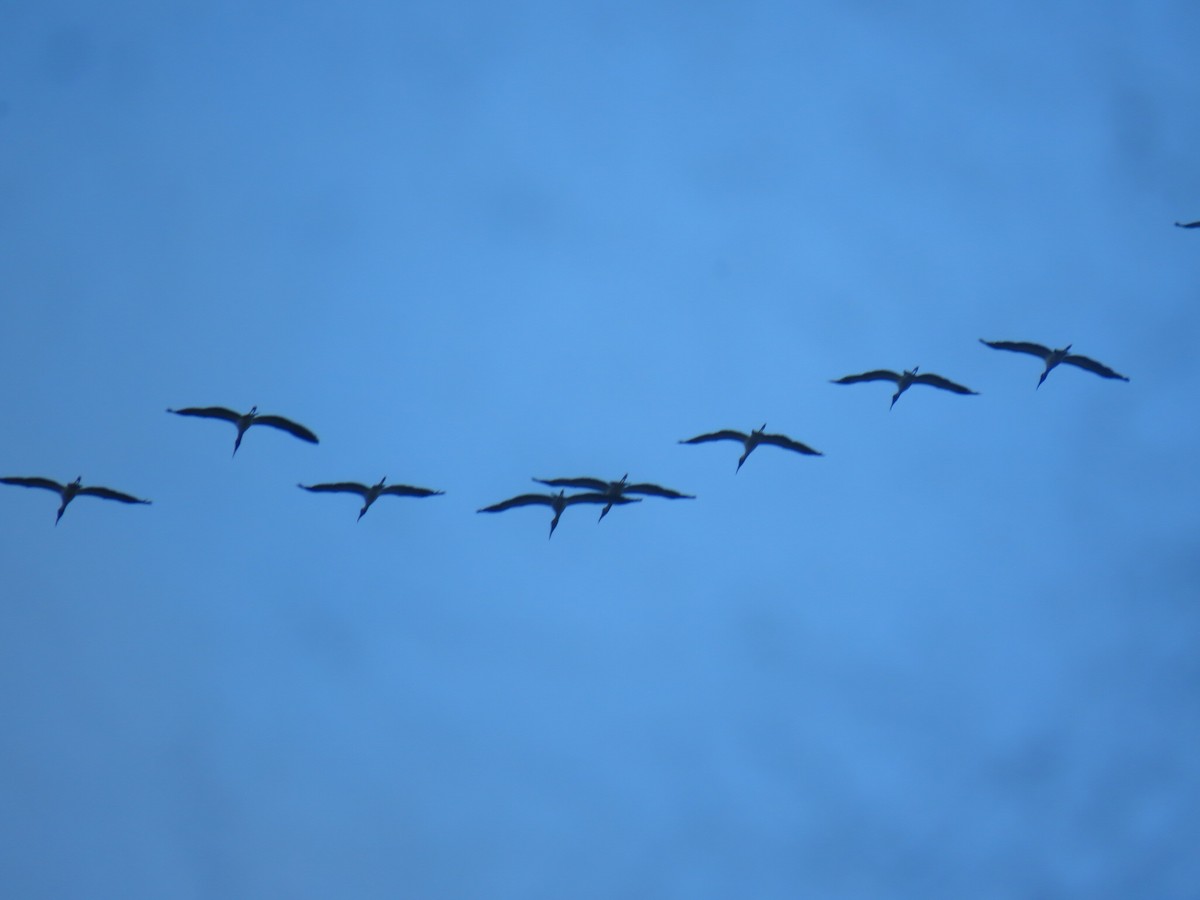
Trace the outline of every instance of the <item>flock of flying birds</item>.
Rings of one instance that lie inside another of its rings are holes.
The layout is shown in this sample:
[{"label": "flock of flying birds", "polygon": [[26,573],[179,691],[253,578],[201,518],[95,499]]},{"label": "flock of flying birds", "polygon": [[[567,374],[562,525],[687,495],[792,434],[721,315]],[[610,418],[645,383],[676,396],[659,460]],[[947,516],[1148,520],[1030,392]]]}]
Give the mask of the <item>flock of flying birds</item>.
[{"label": "flock of flying birds", "polygon": [[[672,499],[694,499],[694,496],[652,483],[628,482],[628,473],[616,482],[591,477],[532,479],[550,488],[559,488],[557,493],[523,493],[476,511],[494,513],[525,506],[544,505],[553,511],[549,534],[553,534],[565,509],[576,504],[602,505],[598,522],[615,506],[641,502],[640,495]],[[234,425],[237,432],[233,449],[235,456],[248,429],[259,424],[278,429],[309,443],[318,444],[318,437],[308,428],[282,416],[258,413],[256,405],[244,414],[224,407],[190,407],[166,411],[181,416],[223,420]],[[1090,358],[1071,352],[1071,344],[1057,350],[1032,342],[980,341],[988,347],[1038,356],[1045,365],[1037,384],[1039,388],[1051,370],[1064,362],[1105,378],[1129,381],[1127,377]],[[56,526],[70,502],[78,496],[91,496],[131,504],[147,504],[151,502],[110,488],[83,485],[81,476],[66,485],[43,477],[0,477],[0,483],[55,491],[61,498],[55,521]],[[832,380],[836,385],[887,380],[895,385],[891,406],[913,385],[925,385],[963,395],[977,395],[976,391],[936,374],[921,373],[915,368],[900,373],[881,368]],[[699,435],[679,442],[691,445],[726,440],[742,443],[743,451],[737,463],[737,472],[757,446],[769,445],[806,455],[821,456],[820,452],[785,435],[766,432],[766,424],[748,433],[727,429]],[[352,493],[364,501],[358,516],[359,520],[381,496],[430,497],[445,492],[402,484],[386,484],[386,476],[373,485],[351,482],[334,482],[297,486],[312,493]],[[1199,221],[1188,224],[1176,223],[1179,227],[1200,228]],[[568,495],[567,488],[584,491]]]}]

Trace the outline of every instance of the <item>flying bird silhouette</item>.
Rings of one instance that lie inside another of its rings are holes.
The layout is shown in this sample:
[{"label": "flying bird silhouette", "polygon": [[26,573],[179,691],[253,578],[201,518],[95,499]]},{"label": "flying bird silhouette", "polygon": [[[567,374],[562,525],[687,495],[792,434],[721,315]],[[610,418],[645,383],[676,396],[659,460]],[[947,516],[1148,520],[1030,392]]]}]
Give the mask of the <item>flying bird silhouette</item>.
[{"label": "flying bird silhouette", "polygon": [[550,525],[549,538],[553,535],[563,511],[569,506],[582,503],[625,505],[629,503],[641,502],[640,498],[619,497],[613,498],[605,494],[595,493],[586,493],[567,496],[562,489],[557,495],[543,494],[522,494],[478,510],[479,513],[491,513],[500,512],[516,507],[532,505],[543,505],[551,507],[555,513]]},{"label": "flying bird silhouette", "polygon": [[354,493],[363,498],[364,503],[358,515],[358,521],[380,496],[386,495],[420,497],[426,497],[445,494],[440,491],[400,484],[385,485],[386,475],[379,482],[371,486],[353,482],[326,483],[311,485],[298,484],[298,487],[310,492],[319,493]]},{"label": "flying bird silhouette", "polygon": [[874,370],[859,374],[846,376],[831,381],[836,384],[851,384],[863,382],[886,380],[896,383],[897,388],[889,408],[893,407],[898,398],[913,384],[923,384],[965,395],[977,395],[977,392],[938,375],[926,373],[918,374],[919,367],[915,366],[912,370],[904,370],[901,374],[888,370]]},{"label": "flying bird silhouette", "polygon": [[64,486],[50,479],[38,477],[1,477],[0,483],[19,486],[47,489],[57,492],[61,497],[61,504],[57,512],[55,523],[57,525],[69,503],[77,496],[93,496],[129,504],[148,504],[152,502],[104,487],[94,486],[82,486],[81,476]]},{"label": "flying bird silhouette", "polygon": [[1200,221],[1193,221],[1195,222],[1185,223],[1176,222],[1175,224],[1177,227],[1190,229],[1200,228]]},{"label": "flying bird silhouette", "polygon": [[1072,344],[1060,349],[1052,349],[1039,344],[1028,342],[988,341],[980,338],[980,342],[991,348],[1024,353],[1040,357],[1046,365],[1035,389],[1039,388],[1051,370],[1061,363],[1068,363],[1106,378],[1121,380],[1128,382],[1129,378],[1090,358],[1069,352]]},{"label": "flying bird silhouette", "polygon": [[628,494],[637,493],[669,499],[695,499],[694,495],[689,495],[651,483],[628,483],[628,472],[618,481],[607,481],[591,477],[547,479],[532,479],[536,482],[553,487],[583,489],[600,493],[611,499],[601,511],[598,521],[602,520],[611,509],[616,499]]},{"label": "flying bird silhouette", "polygon": [[781,434],[765,434],[766,423],[761,427],[748,434],[734,430],[725,430],[704,434],[678,442],[682,444],[696,444],[713,441],[728,440],[743,442],[743,453],[737,464],[736,473],[756,447],[763,443],[803,454],[820,456],[824,454]]},{"label": "flying bird silhouette", "polygon": [[167,409],[167,412],[179,415],[223,420],[234,424],[237,429],[233,455],[237,452],[245,432],[253,425],[265,425],[282,430],[302,440],[315,444],[319,442],[317,436],[311,431],[298,423],[277,415],[261,415],[257,413],[257,406],[253,406],[249,412],[243,414],[223,407],[193,407],[178,409]]}]

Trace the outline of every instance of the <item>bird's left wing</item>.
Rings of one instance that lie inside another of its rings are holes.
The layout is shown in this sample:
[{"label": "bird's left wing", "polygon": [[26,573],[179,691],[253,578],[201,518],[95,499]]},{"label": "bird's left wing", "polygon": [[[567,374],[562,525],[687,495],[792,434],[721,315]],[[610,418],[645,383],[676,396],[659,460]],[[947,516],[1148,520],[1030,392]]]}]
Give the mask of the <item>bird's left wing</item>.
[{"label": "bird's left wing", "polygon": [[264,424],[282,430],[300,439],[314,444],[319,443],[317,436],[310,430],[297,423],[277,415],[256,415],[252,424]]},{"label": "bird's left wing", "polygon": [[1,477],[0,483],[19,486],[42,488],[61,493],[63,490],[63,486],[52,480],[39,477]]},{"label": "bird's left wing", "polygon": [[626,485],[623,490],[627,493],[637,493],[671,499],[695,499],[694,495],[689,495],[651,483],[635,483]]},{"label": "bird's left wing", "polygon": [[922,373],[917,375],[913,380],[916,383],[925,384],[960,394],[973,395],[979,393],[964,386],[951,381],[939,375]]},{"label": "bird's left wing", "polygon": [[693,444],[721,440],[732,440],[741,442],[745,441],[748,436],[743,433],[735,430],[721,430],[716,432],[703,434],[678,442],[685,444]]},{"label": "bird's left wing", "polygon": [[364,497],[368,494],[368,488],[362,484],[346,482],[340,482],[338,483],[327,483],[311,485],[298,484],[297,486],[311,492],[323,492],[354,493]]},{"label": "bird's left wing", "polygon": [[895,372],[888,370],[873,370],[863,373],[844,376],[838,379],[833,379],[831,383],[842,384],[851,384],[856,383],[882,380],[886,380],[898,383],[900,376]]},{"label": "bird's left wing", "polygon": [[578,478],[532,479],[536,482],[555,487],[584,489],[602,492],[608,489],[609,483],[598,478],[585,477]]}]

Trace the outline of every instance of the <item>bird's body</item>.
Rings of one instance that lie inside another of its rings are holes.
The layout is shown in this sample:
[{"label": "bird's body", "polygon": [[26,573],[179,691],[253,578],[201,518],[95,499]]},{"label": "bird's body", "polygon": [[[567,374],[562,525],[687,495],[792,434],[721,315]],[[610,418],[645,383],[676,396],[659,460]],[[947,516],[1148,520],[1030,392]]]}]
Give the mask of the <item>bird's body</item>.
[{"label": "bird's body", "polygon": [[286,432],[300,439],[313,444],[319,443],[317,436],[304,426],[281,416],[257,413],[257,406],[253,406],[248,413],[240,413],[224,407],[194,407],[178,409],[167,409],[168,412],[184,416],[218,419],[233,423],[237,430],[233,453],[235,455],[246,431],[253,425],[266,425]]},{"label": "bird's body", "polygon": [[912,370],[905,370],[900,373],[889,370],[875,370],[831,380],[836,384],[851,384],[863,382],[884,380],[896,383],[896,392],[892,395],[891,408],[903,393],[914,384],[922,384],[965,395],[975,395],[979,393],[938,375],[927,373],[918,374],[919,367],[915,366]]},{"label": "bird's body", "polygon": [[1195,222],[1185,223],[1176,222],[1175,225],[1178,227],[1188,229],[1193,229],[1200,228],[1200,221],[1193,221]]},{"label": "bird's body", "polygon": [[38,477],[0,477],[0,483],[51,490],[57,492],[61,498],[55,521],[57,525],[69,503],[77,496],[93,496],[129,504],[148,504],[152,502],[104,487],[92,486],[83,486],[80,475],[74,481],[64,485],[50,479]]},{"label": "bird's body", "polygon": [[554,515],[550,527],[549,537],[552,535],[564,510],[569,506],[582,503],[623,505],[636,502],[641,502],[640,498],[619,497],[613,498],[606,494],[598,493],[586,493],[567,496],[564,489],[557,494],[522,494],[478,510],[476,512],[500,512],[516,507],[532,505],[545,505],[553,509]]},{"label": "bird's body", "polygon": [[736,471],[740,471],[741,467],[751,453],[761,444],[771,445],[803,454],[819,456],[823,454],[782,434],[765,434],[766,422],[761,428],[752,430],[749,434],[728,429],[696,436],[679,442],[683,444],[695,444],[723,440],[740,441],[743,445],[743,453],[738,461]]},{"label": "bird's body", "polygon": [[628,472],[618,481],[607,481],[590,477],[547,479],[532,479],[537,482],[552,487],[584,489],[602,494],[609,499],[601,511],[598,521],[603,519],[618,500],[626,494],[637,493],[669,499],[694,499],[694,495],[689,495],[651,483],[628,483]]},{"label": "bird's body", "polygon": [[358,515],[359,520],[379,497],[385,495],[423,497],[441,495],[445,492],[400,484],[385,485],[386,475],[377,483],[370,486],[353,482],[326,483],[311,485],[298,484],[298,487],[310,492],[319,493],[354,493],[363,498],[364,503]]},{"label": "bird's body", "polygon": [[980,338],[981,342],[990,348],[1024,353],[1039,357],[1044,361],[1044,369],[1035,387],[1039,388],[1051,370],[1062,363],[1070,364],[1106,378],[1129,382],[1129,378],[1090,358],[1070,353],[1072,344],[1056,350],[1039,344],[1028,342],[988,341]]}]

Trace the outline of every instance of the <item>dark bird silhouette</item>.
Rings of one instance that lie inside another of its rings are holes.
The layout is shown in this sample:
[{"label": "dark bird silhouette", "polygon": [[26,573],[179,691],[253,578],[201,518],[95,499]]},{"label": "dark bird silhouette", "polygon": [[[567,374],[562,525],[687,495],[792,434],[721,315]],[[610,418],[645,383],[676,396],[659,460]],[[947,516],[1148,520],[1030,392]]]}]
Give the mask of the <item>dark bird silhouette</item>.
[{"label": "dark bird silhouette", "polygon": [[938,375],[925,373],[917,375],[919,367],[915,366],[912,370],[906,370],[900,373],[889,370],[874,370],[859,374],[846,376],[831,381],[836,384],[850,384],[884,380],[894,382],[897,387],[889,408],[893,407],[897,399],[913,384],[923,384],[965,395],[977,395],[977,392]]},{"label": "dark bird silhouette", "polygon": [[230,422],[238,429],[233,451],[234,456],[247,429],[254,425],[265,425],[282,430],[302,440],[315,444],[319,442],[317,437],[312,431],[297,423],[278,415],[261,415],[257,413],[257,406],[253,406],[249,412],[242,414],[224,407],[194,407],[178,409],[167,409],[168,412],[184,416],[218,419]]},{"label": "dark bird silhouette", "polygon": [[1176,222],[1175,224],[1177,227],[1190,229],[1200,228],[1200,221],[1193,221],[1195,222],[1185,223]]},{"label": "dark bird silhouette", "polygon": [[651,483],[628,483],[628,472],[618,481],[607,481],[591,477],[547,479],[532,479],[536,482],[553,487],[585,489],[603,494],[610,499],[601,511],[598,521],[602,520],[611,509],[616,499],[628,494],[642,494],[669,499],[695,499],[694,495],[689,495]]},{"label": "dark bird silhouette", "polygon": [[765,434],[766,423],[761,427],[748,434],[734,430],[725,430],[704,434],[685,440],[678,441],[682,444],[695,444],[723,440],[731,440],[743,443],[743,453],[737,464],[736,473],[756,447],[763,443],[804,454],[820,456],[824,454],[781,434]]},{"label": "dark bird silhouette", "polygon": [[491,513],[500,512],[516,507],[532,505],[543,505],[551,507],[554,511],[554,516],[551,522],[549,535],[551,538],[563,512],[568,506],[583,503],[624,505],[630,503],[641,502],[640,498],[619,497],[613,498],[605,494],[595,493],[586,493],[567,496],[561,489],[557,495],[543,494],[522,494],[478,510],[479,513]]},{"label": "dark bird silhouette", "polygon": [[354,493],[363,498],[364,502],[358,516],[359,521],[379,497],[385,495],[420,497],[426,497],[445,494],[440,491],[400,484],[385,485],[386,475],[379,482],[371,486],[353,482],[326,483],[311,485],[297,484],[304,490],[316,493]]},{"label": "dark bird silhouette", "polygon": [[1058,349],[1052,349],[1039,344],[1028,342],[988,341],[980,338],[980,342],[991,348],[1024,353],[1040,357],[1044,361],[1045,367],[1038,381],[1037,388],[1039,388],[1051,370],[1061,363],[1067,363],[1089,371],[1106,378],[1121,380],[1128,382],[1129,378],[1090,358],[1070,353],[1071,345]]},{"label": "dark bird silhouette", "polygon": [[74,481],[64,485],[50,479],[35,477],[1,477],[0,483],[19,486],[47,489],[57,492],[61,497],[61,504],[57,512],[55,523],[57,525],[69,503],[77,496],[93,496],[129,504],[148,504],[152,502],[104,487],[82,485],[80,475]]}]

